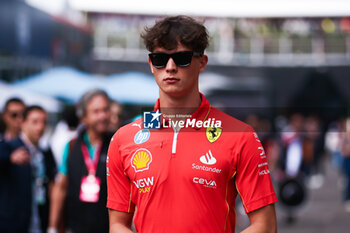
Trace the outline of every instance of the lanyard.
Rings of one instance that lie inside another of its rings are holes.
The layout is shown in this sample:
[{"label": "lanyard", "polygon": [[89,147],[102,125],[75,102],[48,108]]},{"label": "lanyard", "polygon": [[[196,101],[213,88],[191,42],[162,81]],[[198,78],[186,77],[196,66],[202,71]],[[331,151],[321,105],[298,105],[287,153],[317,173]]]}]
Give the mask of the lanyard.
[{"label": "lanyard", "polygon": [[99,159],[101,153],[102,145],[98,145],[94,155],[93,160],[91,158],[89,154],[88,148],[87,147],[85,143],[82,143],[81,146],[82,153],[84,158],[84,161],[86,165],[87,169],[89,173],[89,175],[95,175]]}]

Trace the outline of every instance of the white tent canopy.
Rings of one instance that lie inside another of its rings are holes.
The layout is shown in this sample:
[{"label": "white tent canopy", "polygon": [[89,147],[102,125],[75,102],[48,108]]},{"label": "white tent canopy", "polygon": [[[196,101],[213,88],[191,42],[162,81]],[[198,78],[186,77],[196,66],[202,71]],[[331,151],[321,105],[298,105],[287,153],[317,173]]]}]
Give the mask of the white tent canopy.
[{"label": "white tent canopy", "polygon": [[49,112],[59,112],[61,108],[61,103],[57,100],[53,98],[46,95],[36,93],[21,89],[21,88],[14,87],[5,83],[1,82],[0,83],[0,105],[1,109],[3,109],[5,102],[9,99],[15,97],[17,97],[21,99],[28,105],[39,105]]},{"label": "white tent canopy", "polygon": [[111,98],[123,103],[138,104],[154,104],[154,103],[158,97],[158,88],[154,80],[153,76],[137,72],[130,72],[111,75],[107,77],[88,74],[69,67],[56,67],[14,83],[16,87],[53,97],[59,98],[73,102],[77,102],[82,95],[87,91],[94,88],[99,88],[104,90],[109,94]]},{"label": "white tent canopy", "polygon": [[206,94],[210,94],[211,92],[212,91],[220,89],[230,89],[232,86],[233,81],[232,78],[224,76],[219,74],[209,72],[205,72],[201,74],[200,73],[199,82],[199,86],[200,92],[201,92],[206,95]]}]

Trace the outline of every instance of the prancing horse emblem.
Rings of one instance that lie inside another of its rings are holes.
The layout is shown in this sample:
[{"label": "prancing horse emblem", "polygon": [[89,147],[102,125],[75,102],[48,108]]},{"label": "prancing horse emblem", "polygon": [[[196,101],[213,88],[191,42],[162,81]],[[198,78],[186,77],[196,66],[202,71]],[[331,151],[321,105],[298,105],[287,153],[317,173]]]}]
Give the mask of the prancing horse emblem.
[{"label": "prancing horse emblem", "polygon": [[213,143],[214,142],[219,138],[222,132],[222,128],[214,127],[207,127],[206,132],[206,136],[209,142]]}]

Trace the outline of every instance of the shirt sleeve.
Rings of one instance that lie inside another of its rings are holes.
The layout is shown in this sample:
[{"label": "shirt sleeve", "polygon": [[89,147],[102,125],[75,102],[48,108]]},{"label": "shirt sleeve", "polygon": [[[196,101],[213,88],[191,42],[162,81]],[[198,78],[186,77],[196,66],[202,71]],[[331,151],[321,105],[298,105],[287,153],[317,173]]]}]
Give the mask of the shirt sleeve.
[{"label": "shirt sleeve", "polygon": [[244,132],[242,140],[242,146],[237,163],[236,178],[236,188],[241,198],[246,213],[248,213],[273,203],[277,201],[277,199],[272,185],[269,168],[268,167],[266,155],[259,139],[259,138],[252,128],[248,132]]},{"label": "shirt sleeve", "polygon": [[107,188],[108,192],[107,203],[107,208],[129,213],[134,212],[135,206],[131,200],[132,188],[132,184],[130,180],[124,172],[123,163],[120,152],[118,142],[118,131],[112,138],[109,147],[106,166],[107,166]]},{"label": "shirt sleeve", "polygon": [[69,174],[68,173],[68,163],[69,153],[70,145],[69,147],[70,142],[68,142],[64,148],[62,158],[62,162],[59,168],[59,172],[65,175]]}]

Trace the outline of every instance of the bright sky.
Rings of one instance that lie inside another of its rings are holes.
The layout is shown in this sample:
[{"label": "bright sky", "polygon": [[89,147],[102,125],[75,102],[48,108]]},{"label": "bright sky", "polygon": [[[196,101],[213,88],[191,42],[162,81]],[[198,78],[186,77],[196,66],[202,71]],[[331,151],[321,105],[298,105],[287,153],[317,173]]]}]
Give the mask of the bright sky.
[{"label": "bright sky", "polygon": [[73,8],[78,10],[100,12],[111,12],[133,14],[184,14],[204,16],[228,17],[287,17],[310,16],[350,16],[350,0],[178,0],[172,1],[156,0],[49,0],[25,0],[29,3],[52,13],[56,13],[62,10],[65,1],[68,1]]},{"label": "bright sky", "polygon": [[64,5],[67,0],[25,0],[28,4],[40,9],[46,12],[53,14],[58,14],[62,12]]}]

